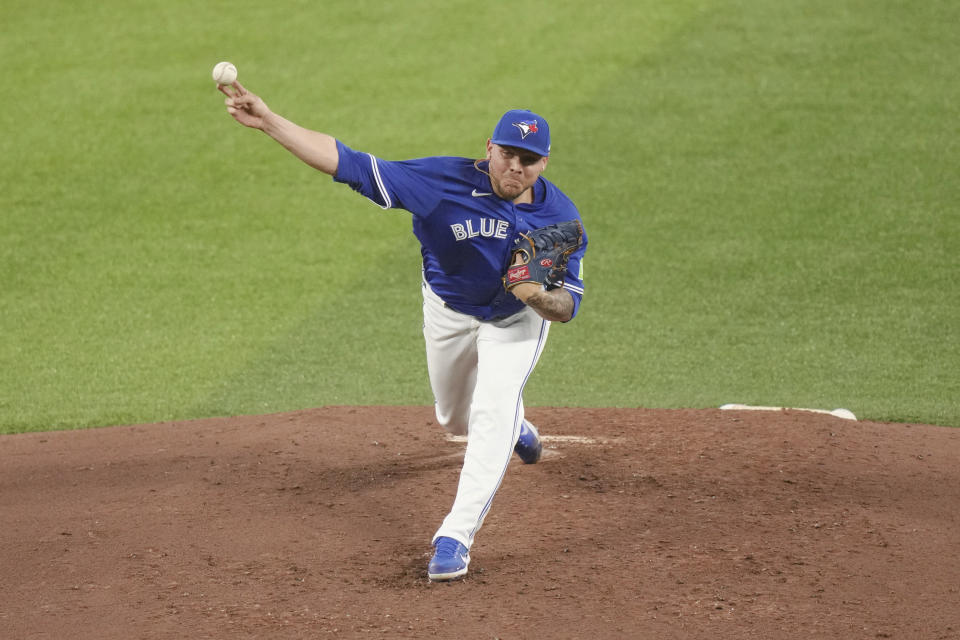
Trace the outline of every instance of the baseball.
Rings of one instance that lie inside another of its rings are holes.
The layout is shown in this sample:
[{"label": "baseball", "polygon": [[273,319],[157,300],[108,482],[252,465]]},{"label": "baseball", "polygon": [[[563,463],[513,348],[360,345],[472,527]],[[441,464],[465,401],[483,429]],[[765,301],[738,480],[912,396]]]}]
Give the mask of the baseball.
[{"label": "baseball", "polygon": [[212,72],[213,79],[217,84],[226,85],[231,84],[237,80],[237,69],[235,65],[226,61],[222,61],[215,65]]}]

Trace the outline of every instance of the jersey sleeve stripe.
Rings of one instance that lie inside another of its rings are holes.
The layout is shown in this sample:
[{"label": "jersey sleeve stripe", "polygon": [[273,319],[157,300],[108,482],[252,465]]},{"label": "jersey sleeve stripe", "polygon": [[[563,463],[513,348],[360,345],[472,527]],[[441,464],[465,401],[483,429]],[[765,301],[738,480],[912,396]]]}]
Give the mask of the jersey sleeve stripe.
[{"label": "jersey sleeve stripe", "polygon": [[570,291],[572,291],[582,295],[584,294],[584,289],[568,283],[564,283],[564,288]]},{"label": "jersey sleeve stripe", "polygon": [[386,188],[379,170],[376,158],[371,154],[367,154],[370,158],[373,175],[384,204],[377,203],[384,209],[390,209],[392,206],[392,201]]}]

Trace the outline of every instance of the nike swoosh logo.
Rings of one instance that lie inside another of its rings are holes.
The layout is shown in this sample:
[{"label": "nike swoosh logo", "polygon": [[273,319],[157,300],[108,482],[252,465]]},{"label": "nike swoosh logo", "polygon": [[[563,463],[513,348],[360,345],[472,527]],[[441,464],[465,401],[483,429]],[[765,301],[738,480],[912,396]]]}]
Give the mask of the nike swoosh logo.
[{"label": "nike swoosh logo", "polygon": [[475,189],[474,189],[471,194],[474,197],[480,197],[492,195],[494,194],[487,192],[479,192]]}]

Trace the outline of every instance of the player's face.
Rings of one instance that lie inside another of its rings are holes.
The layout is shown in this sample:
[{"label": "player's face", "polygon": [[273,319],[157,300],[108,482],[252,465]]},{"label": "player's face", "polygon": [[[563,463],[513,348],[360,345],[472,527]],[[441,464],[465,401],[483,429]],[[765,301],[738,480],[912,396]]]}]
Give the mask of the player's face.
[{"label": "player's face", "polygon": [[488,140],[487,145],[487,158],[489,162],[489,171],[492,188],[497,195],[505,200],[518,201],[529,201],[532,195],[529,191],[547,165],[548,158],[520,148],[496,145]]}]

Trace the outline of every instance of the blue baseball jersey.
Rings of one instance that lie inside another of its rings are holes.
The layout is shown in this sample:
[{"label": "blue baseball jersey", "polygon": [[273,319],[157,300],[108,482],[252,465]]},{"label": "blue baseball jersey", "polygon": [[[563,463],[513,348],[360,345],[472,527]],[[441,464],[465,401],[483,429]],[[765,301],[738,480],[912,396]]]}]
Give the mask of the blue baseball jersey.
[{"label": "blue baseball jersey", "polygon": [[[458,157],[432,157],[402,161],[387,161],[351,149],[338,141],[339,163],[334,180],[347,184],[384,209],[399,208],[413,213],[413,232],[420,242],[425,279],[433,291],[452,309],[485,320],[507,317],[523,309],[524,304],[504,289],[502,280],[519,234],[539,227],[580,218],[577,208],[561,190],[541,176],[534,186],[534,201],[529,204],[515,204],[493,194],[485,163]],[[570,257],[563,286],[573,296],[575,316],[584,293],[581,264],[587,244],[585,232],[583,245]]]}]

